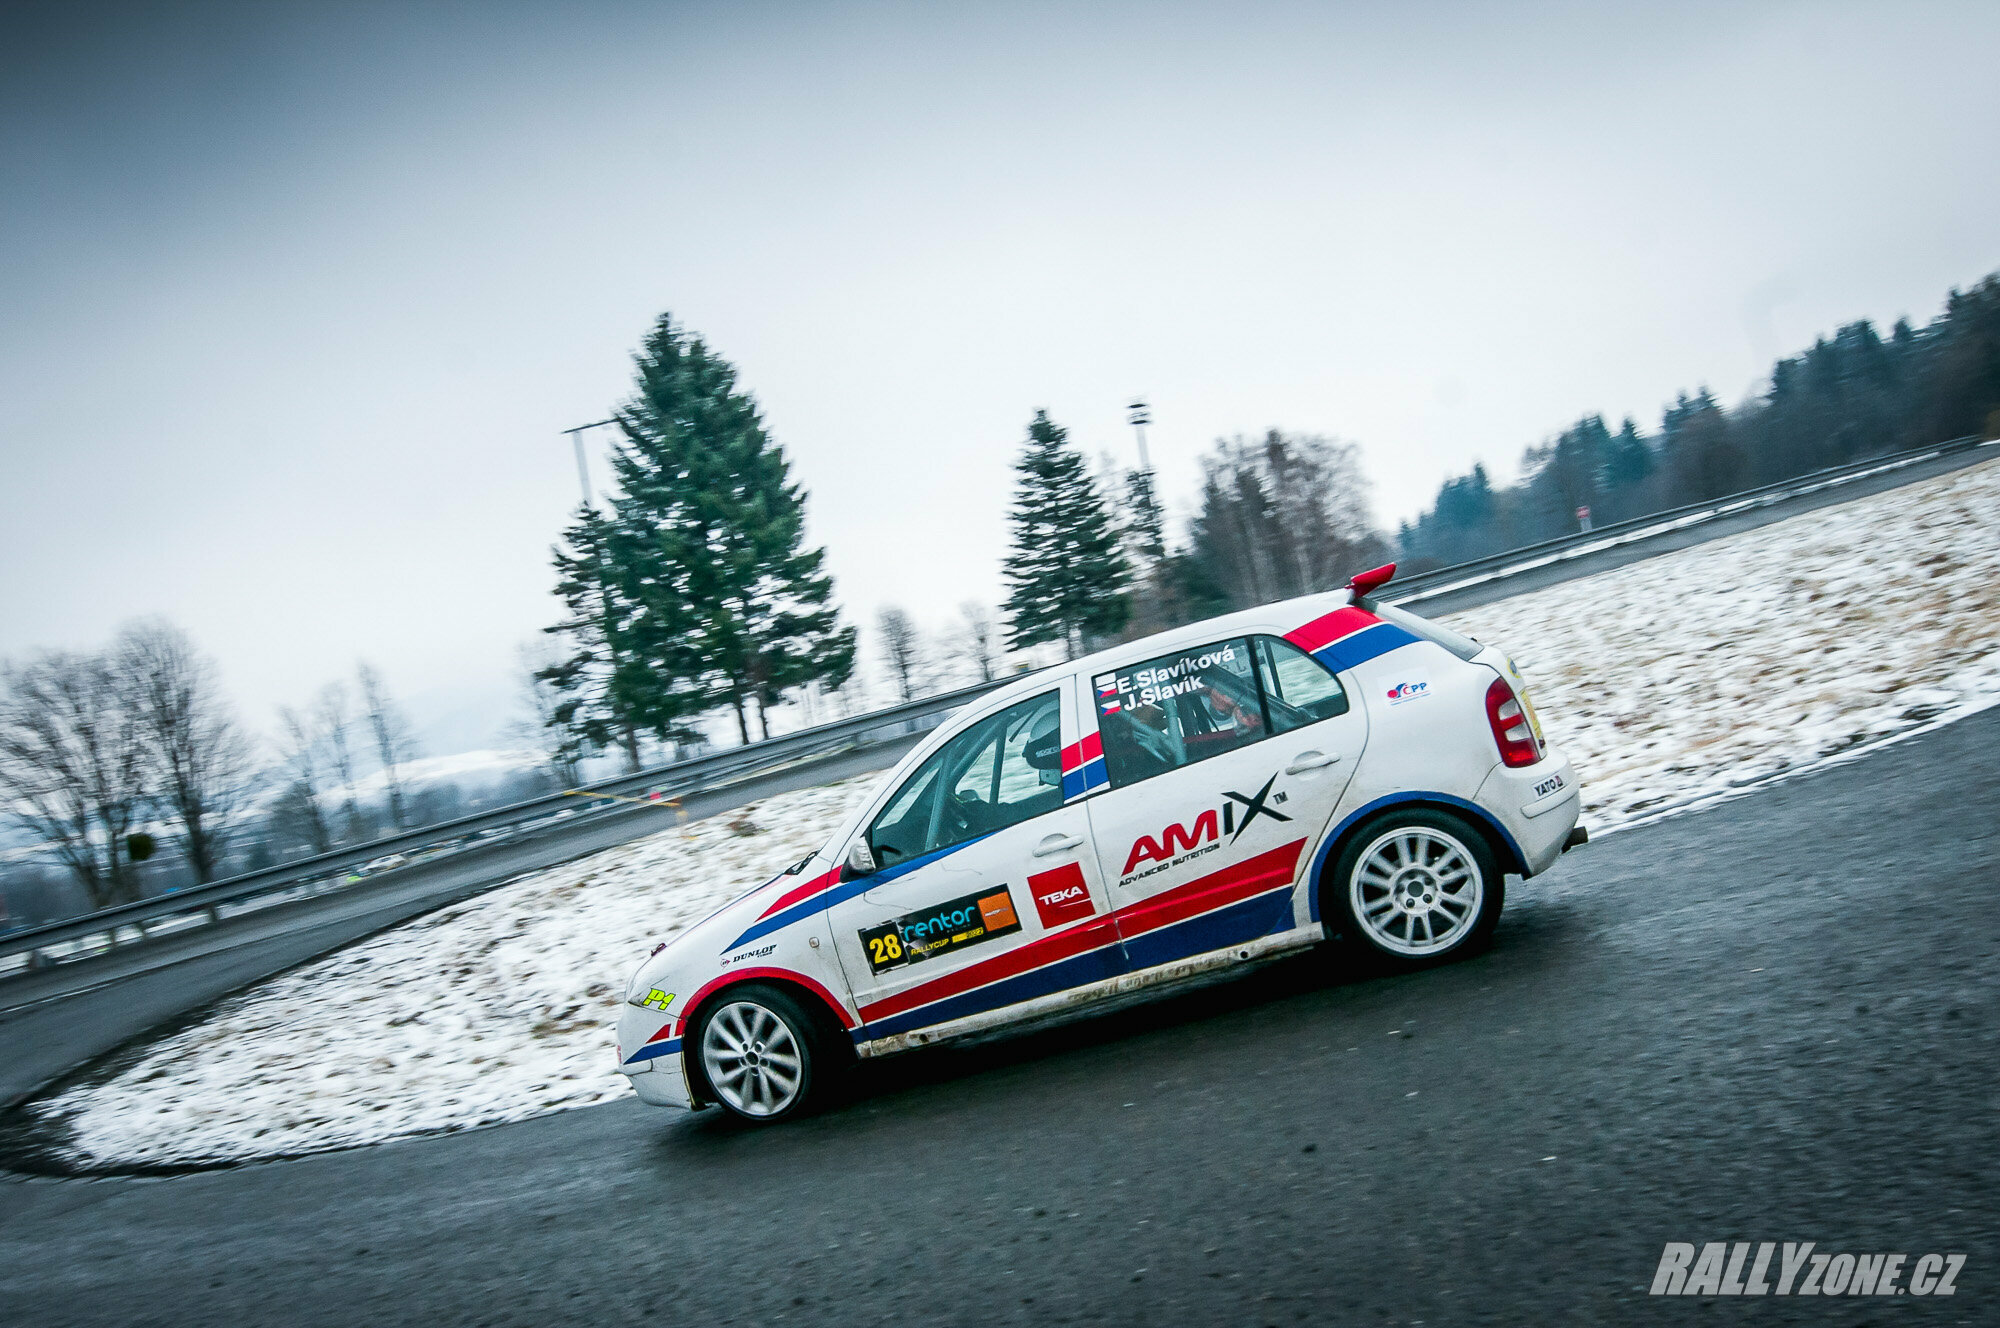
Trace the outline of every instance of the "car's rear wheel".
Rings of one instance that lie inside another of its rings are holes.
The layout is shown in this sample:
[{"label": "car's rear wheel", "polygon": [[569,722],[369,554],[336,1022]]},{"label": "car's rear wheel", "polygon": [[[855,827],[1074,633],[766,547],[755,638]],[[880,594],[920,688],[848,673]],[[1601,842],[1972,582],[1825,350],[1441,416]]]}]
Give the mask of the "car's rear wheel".
[{"label": "car's rear wheel", "polygon": [[1476,950],[1490,938],[1504,902],[1504,876],[1487,838],[1458,816],[1429,807],[1387,811],[1349,838],[1322,888],[1322,914],[1335,922],[1343,938],[1396,965],[1415,966]]},{"label": "car's rear wheel", "polygon": [[816,1075],[826,1061],[820,1025],[796,998],[776,987],[754,983],[728,989],[701,1011],[696,1039],[700,1068],[710,1096],[733,1115],[757,1123],[775,1122],[801,1113],[814,1098]]}]

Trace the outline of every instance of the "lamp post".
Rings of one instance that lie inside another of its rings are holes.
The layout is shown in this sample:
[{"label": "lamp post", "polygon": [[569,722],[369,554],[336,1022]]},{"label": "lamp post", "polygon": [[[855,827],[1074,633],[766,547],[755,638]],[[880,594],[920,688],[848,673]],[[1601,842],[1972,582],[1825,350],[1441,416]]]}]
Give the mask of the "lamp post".
[{"label": "lamp post", "polygon": [[1152,474],[1146,442],[1145,427],[1152,422],[1147,402],[1142,398],[1133,401],[1128,408],[1128,421],[1135,429],[1141,470],[1150,478]]},{"label": "lamp post", "polygon": [[1140,533],[1140,551],[1150,563],[1156,564],[1165,557],[1164,528],[1157,497],[1155,477],[1151,465],[1146,442],[1146,426],[1151,423],[1150,407],[1142,397],[1131,402],[1128,408],[1128,421],[1135,429],[1140,467],[1133,489]]},{"label": "lamp post", "polygon": [[588,507],[593,506],[592,497],[588,477],[587,464],[582,437],[589,430],[617,423],[615,417],[561,431],[573,441],[583,504]]},{"label": "lamp post", "polygon": [[[593,541],[598,567],[601,625],[610,672],[615,675],[618,663],[619,649],[611,606],[608,576],[601,542]],[[594,504],[588,476],[587,463],[582,438],[587,431],[617,423],[613,417],[562,431],[573,442],[581,492],[582,511],[594,514]],[[621,744],[625,748],[628,770],[636,771],[641,768],[636,727],[614,700],[612,706],[620,730]]]}]

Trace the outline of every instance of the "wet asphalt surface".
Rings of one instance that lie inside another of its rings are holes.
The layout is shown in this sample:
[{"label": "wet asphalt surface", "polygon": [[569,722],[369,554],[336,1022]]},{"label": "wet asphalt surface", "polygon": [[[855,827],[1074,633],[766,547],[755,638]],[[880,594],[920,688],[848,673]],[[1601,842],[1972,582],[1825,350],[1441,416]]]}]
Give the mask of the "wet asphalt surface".
[{"label": "wet asphalt surface", "polygon": [[[2000,952],[2000,709],[1854,762],[1591,845],[1513,893],[1490,953],[1422,974],[1371,977],[1308,958],[1062,1028],[877,1065],[844,1103],[794,1126],[759,1131],[625,1102],[487,1130],[163,1180],[0,1180],[0,1321],[10,1324],[1524,1323],[2000,1323],[2000,1043],[1993,1000]],[[1952,1298],[1653,1300],[1646,1293],[1664,1242],[1816,1240],[1821,1251],[1967,1254]]]}]

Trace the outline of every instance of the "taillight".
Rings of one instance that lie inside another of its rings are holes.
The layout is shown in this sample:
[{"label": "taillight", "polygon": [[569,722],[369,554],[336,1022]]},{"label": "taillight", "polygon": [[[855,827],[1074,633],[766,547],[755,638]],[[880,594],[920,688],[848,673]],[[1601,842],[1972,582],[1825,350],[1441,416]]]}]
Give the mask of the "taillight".
[{"label": "taillight", "polygon": [[1485,703],[1490,725],[1503,763],[1509,767],[1523,767],[1539,762],[1542,754],[1530,721],[1521,703],[1505,680],[1496,678],[1486,693]]}]

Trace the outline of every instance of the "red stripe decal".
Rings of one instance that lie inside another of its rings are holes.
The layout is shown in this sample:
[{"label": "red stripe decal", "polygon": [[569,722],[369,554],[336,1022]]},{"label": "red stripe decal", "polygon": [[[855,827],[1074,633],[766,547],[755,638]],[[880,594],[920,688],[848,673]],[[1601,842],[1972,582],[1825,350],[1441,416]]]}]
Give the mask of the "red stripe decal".
[{"label": "red stripe decal", "polygon": [[966,990],[1027,972],[1118,941],[1112,916],[1108,914],[1062,931],[1049,933],[1013,951],[909,989],[861,1008],[864,1021],[876,1020],[939,1000]]},{"label": "red stripe decal", "polygon": [[1285,634],[1287,641],[1310,653],[1334,641],[1374,625],[1381,620],[1358,607],[1348,606],[1333,611]]},{"label": "red stripe decal", "polygon": [[1300,840],[1265,852],[1227,868],[1131,906],[1116,915],[1121,935],[1132,938],[1291,883],[1306,840]]},{"label": "red stripe decal", "polygon": [[795,887],[781,895],[759,915],[759,920],[770,916],[837,883],[840,872],[836,868]]},{"label": "red stripe decal", "polygon": [[856,1021],[844,1006],[821,984],[813,978],[794,971],[770,967],[752,967],[732,970],[712,980],[700,989],[684,1008],[686,1013],[683,1023],[690,1022],[707,996],[719,989],[745,981],[763,978],[778,979],[798,984],[813,992],[835,1013],[843,1028],[852,1028]]},{"label": "red stripe decal", "polygon": [[1072,773],[1090,761],[1102,758],[1102,745],[1100,733],[1094,730],[1075,743],[1063,748],[1060,759],[1062,773]]},{"label": "red stripe decal", "polygon": [[1045,935],[1016,949],[862,1007],[863,1022],[879,1020],[1080,954],[1125,936],[1135,936],[1253,896],[1290,882],[1306,841],[1301,839],[1183,884],[1160,895],[1070,929]]},{"label": "red stripe decal", "polygon": [[670,1020],[655,1033],[641,1045],[647,1045],[668,1038],[674,1025],[674,1021]]}]

